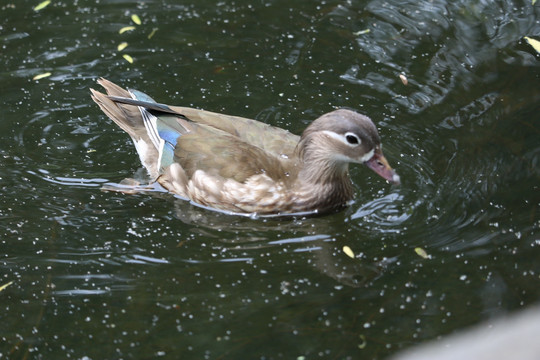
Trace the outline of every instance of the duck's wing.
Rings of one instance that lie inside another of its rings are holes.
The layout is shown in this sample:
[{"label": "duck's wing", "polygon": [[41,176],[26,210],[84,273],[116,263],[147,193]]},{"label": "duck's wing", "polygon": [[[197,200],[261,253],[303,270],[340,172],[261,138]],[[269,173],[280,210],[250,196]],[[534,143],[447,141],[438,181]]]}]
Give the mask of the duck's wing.
[{"label": "duck's wing", "polygon": [[276,156],[262,148],[246,142],[241,138],[204,124],[194,124],[191,131],[179,137],[175,146],[173,162],[180,164],[189,179],[198,169],[209,175],[217,175],[224,179],[233,179],[242,183],[253,175],[264,174],[274,180],[286,183],[296,176],[297,164],[294,163],[294,159],[290,159]]},{"label": "duck's wing", "polygon": [[[186,107],[173,106],[126,97],[110,96],[111,100],[117,103],[134,105],[143,107],[154,113],[166,113],[171,114],[198,124],[203,124],[218,129],[236,137],[247,143],[260,148],[273,155],[289,158],[294,156],[295,149],[300,138],[286,130],[263,123],[255,120]],[[139,93],[131,89],[130,92]]]}]

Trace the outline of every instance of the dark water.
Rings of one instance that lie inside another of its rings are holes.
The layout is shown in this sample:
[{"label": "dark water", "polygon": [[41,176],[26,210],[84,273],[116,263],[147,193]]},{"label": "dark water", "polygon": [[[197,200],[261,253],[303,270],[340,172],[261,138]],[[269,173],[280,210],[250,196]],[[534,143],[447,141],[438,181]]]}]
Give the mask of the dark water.
[{"label": "dark water", "polygon": [[[540,57],[522,37],[540,38],[540,5],[525,1],[223,1],[55,1],[39,12],[31,10],[40,2],[0,0],[1,105],[0,138],[0,286],[12,283],[0,292],[0,353],[2,358],[144,359],[157,357],[191,359],[383,359],[404,348],[534,304],[540,301]],[[101,185],[131,176],[141,168],[131,141],[90,101],[89,90],[99,76],[146,92],[159,101],[250,117],[299,133],[313,118],[336,107],[351,107],[372,117],[380,129],[387,157],[402,177],[402,186],[393,188],[361,166],[351,170],[358,191],[356,203],[342,213],[306,219],[247,219],[206,211],[162,193],[127,195],[100,191]],[[131,25],[130,14],[139,14],[143,24],[121,35],[118,29]],[[357,256],[352,260],[342,251],[348,245]],[[125,40],[130,45],[120,53],[116,46]],[[420,257],[414,249],[423,248],[430,258]],[[52,75],[37,81],[33,76],[48,72]],[[128,53],[135,60],[131,65],[121,56]],[[399,74],[407,76],[408,86],[401,82]]]}]

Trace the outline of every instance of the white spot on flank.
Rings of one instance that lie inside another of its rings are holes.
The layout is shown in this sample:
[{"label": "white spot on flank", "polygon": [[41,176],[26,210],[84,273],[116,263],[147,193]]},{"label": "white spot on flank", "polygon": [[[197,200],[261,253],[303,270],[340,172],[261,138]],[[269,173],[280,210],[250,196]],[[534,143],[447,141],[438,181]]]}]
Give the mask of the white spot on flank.
[{"label": "white spot on flank", "polygon": [[152,160],[150,144],[146,142],[141,138],[138,140],[132,139],[141,162],[143,165],[151,175],[151,176],[155,176],[153,166],[154,168],[155,161],[153,158]]},{"label": "white spot on flank", "polygon": [[142,163],[144,164],[145,163],[145,159],[148,153],[148,145],[142,138],[138,140],[133,139],[134,144],[137,152],[138,153]]}]

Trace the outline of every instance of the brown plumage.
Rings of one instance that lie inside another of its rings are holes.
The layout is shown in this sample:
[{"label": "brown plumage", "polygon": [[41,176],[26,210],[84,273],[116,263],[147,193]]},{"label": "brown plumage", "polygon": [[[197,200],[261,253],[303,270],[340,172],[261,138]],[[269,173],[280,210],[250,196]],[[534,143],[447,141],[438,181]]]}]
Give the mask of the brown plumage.
[{"label": "brown plumage", "polygon": [[200,204],[218,209],[240,213],[281,214],[304,212],[327,212],[342,207],[353,199],[354,191],[348,172],[348,163],[363,163],[390,182],[399,183],[399,176],[391,169],[383,155],[377,129],[369,118],[350,110],[340,109],[323,115],[311,123],[300,137],[289,132],[254,120],[189,108],[159,104],[145,94],[135,90],[125,90],[105,79],[101,79],[97,82],[105,88],[107,95],[91,89],[93,99],[109,118],[129,134],[135,144],[141,160],[151,177],[169,191]]}]

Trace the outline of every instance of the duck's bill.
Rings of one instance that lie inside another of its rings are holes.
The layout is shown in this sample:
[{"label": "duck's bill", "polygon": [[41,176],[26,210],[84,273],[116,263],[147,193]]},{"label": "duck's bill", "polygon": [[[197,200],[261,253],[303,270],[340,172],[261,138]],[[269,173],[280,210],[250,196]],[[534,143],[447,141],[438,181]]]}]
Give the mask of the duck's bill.
[{"label": "duck's bill", "polygon": [[400,184],[400,178],[398,174],[391,168],[386,159],[382,153],[378,153],[376,152],[371,159],[364,163],[369,168],[389,182],[398,185]]}]

